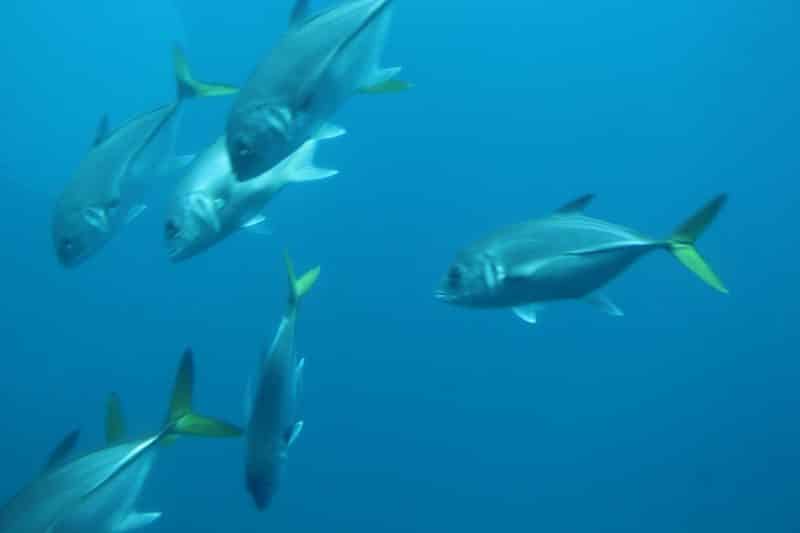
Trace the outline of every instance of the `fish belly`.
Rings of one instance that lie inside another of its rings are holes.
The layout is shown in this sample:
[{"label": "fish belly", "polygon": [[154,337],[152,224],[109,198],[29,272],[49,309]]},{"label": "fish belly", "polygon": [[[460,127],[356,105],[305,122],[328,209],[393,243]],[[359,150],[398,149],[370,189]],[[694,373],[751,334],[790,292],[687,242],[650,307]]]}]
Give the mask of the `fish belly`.
[{"label": "fish belly", "polygon": [[513,302],[507,305],[518,305],[524,303],[581,298],[602,287],[623,272],[646,251],[641,248],[632,248],[573,255],[565,254],[549,261],[530,276],[526,278],[511,280],[506,291]]}]

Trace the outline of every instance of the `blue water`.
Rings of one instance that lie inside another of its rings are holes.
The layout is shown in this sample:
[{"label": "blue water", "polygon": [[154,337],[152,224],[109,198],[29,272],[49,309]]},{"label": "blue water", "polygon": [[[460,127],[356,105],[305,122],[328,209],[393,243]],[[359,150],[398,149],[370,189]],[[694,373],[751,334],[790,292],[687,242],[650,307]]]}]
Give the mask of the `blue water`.
[{"label": "blue water", "polygon": [[[163,207],[158,202],[96,257],[72,272],[59,267],[50,246],[49,220],[52,203],[91,143],[98,116],[109,111],[113,124],[173,99],[169,45],[182,40],[198,77],[241,84],[284,27],[291,1],[167,2],[9,0],[2,5],[0,59],[3,66],[2,191],[0,198],[2,257],[0,452],[0,499],[10,496],[36,473],[50,448],[69,429],[81,427],[83,451],[102,446],[103,401],[112,389],[122,394],[132,434],[145,435],[161,423],[179,353],[190,344],[197,354],[197,409],[242,423],[244,386],[284,309],[286,292],[281,252],[289,248],[300,270],[321,263],[323,276],[302,307],[296,344],[307,360],[303,404],[305,430],[292,450],[286,482],[269,512],[258,514],[243,487],[243,442],[182,441],[163,452],[138,505],[165,515],[147,531],[532,532],[800,532],[800,455],[798,329],[797,177],[800,173],[800,37],[797,2],[568,0],[560,2],[399,1],[385,55],[387,65],[401,64],[415,88],[407,94],[353,98],[336,118],[350,133],[321,147],[319,164],[342,171],[333,181],[290,187],[268,207],[272,237],[240,233],[186,264],[170,265],[162,244]],[[627,316],[614,319],[578,302],[552,306],[532,328],[505,311],[474,311],[434,302],[432,292],[457,249],[500,225],[540,216],[586,191],[599,195],[588,213],[661,237],[717,192],[729,192],[731,201],[698,246],[732,290],[728,297],[710,290],[666,254],[649,255],[607,289]],[[178,151],[196,152],[219,135],[230,99],[188,105]]]}]

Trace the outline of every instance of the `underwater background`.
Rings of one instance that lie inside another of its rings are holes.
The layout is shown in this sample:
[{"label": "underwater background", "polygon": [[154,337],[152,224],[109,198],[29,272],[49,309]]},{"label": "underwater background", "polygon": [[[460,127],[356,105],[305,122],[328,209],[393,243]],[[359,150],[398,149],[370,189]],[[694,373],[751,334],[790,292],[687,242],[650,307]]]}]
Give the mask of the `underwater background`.
[{"label": "underwater background", "polygon": [[[321,145],[317,162],[342,173],[326,183],[291,186],[266,209],[273,235],[240,233],[186,263],[170,264],[162,243],[163,199],[175,177],[164,178],[154,187],[149,210],[88,263],[68,272],[59,266],[51,249],[49,219],[54,200],[89,147],[101,113],[110,112],[113,125],[174,99],[170,43],[183,42],[197,78],[241,84],[286,26],[291,1],[5,1],[0,19],[4,93],[0,209],[2,304],[0,311],[0,415],[5,431],[0,443],[0,499],[5,499],[36,474],[52,446],[69,430],[79,426],[83,451],[102,446],[104,402],[109,391],[121,393],[132,434],[145,435],[161,423],[178,357],[187,345],[196,350],[198,410],[242,422],[244,388],[285,307],[286,285],[281,251],[289,248],[299,271],[321,263],[322,278],[300,309],[296,347],[307,360],[302,405],[306,428],[291,454],[285,483],[268,513],[256,513],[243,487],[243,443],[185,439],[161,453],[137,508],[165,513],[147,532],[316,531],[700,532],[800,532],[800,468],[797,210],[800,168],[800,15],[796,1],[537,1],[409,0],[398,2],[384,57],[386,66],[401,65],[415,89],[400,95],[354,97],[336,117],[349,135]],[[627,314],[616,320],[578,302],[554,305],[531,327],[505,311],[478,311],[447,306],[432,299],[433,291],[458,248],[503,225],[537,217],[588,191],[599,195],[587,213],[660,238],[718,192],[730,193],[729,204],[698,245],[732,291],[727,297],[713,292],[666,254],[650,254],[605,290]],[[229,99],[187,103],[179,138],[179,153],[198,152],[222,132]]]}]

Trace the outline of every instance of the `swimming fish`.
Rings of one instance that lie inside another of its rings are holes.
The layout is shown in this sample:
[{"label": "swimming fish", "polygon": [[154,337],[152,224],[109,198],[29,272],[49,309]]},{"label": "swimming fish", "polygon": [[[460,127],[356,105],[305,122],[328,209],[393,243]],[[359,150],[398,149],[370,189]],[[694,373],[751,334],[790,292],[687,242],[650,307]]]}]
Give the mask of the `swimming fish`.
[{"label": "swimming fish", "polygon": [[56,533],[98,531],[125,531],[146,525],[157,519],[160,513],[136,513],[132,509],[160,445],[183,435],[211,437],[237,437],[242,431],[233,425],[194,413],[191,409],[194,367],[191,351],[187,350],[182,359],[177,376],[166,421],[158,432],[146,438],[122,443],[113,442],[104,448],[47,469],[20,491],[0,509],[0,533]]},{"label": "swimming fish", "polygon": [[245,432],[247,446],[245,476],[246,487],[258,509],[265,510],[278,490],[290,447],[295,442],[303,427],[303,421],[298,418],[296,411],[297,396],[305,359],[298,360],[294,345],[295,324],[299,300],[311,289],[320,272],[319,266],[310,270],[299,279],[295,278],[293,267],[287,254],[286,261],[289,283],[289,298],[286,313],[282,319],[269,351],[264,353],[259,364],[259,368],[251,383],[246,400],[248,420]]},{"label": "swimming fish", "polygon": [[[164,233],[170,259],[174,262],[185,260],[207,249],[239,229],[252,228],[264,223],[266,219],[261,212],[267,203],[288,184],[318,180],[337,175],[337,171],[317,168],[312,164],[318,141],[310,139],[291,155],[256,179],[240,182],[233,174],[223,136],[196,158],[186,176],[179,182],[169,204]],[[344,130],[333,132],[336,136],[344,134]]]},{"label": "swimming fish", "polygon": [[393,2],[389,0],[346,0],[315,15],[308,15],[308,0],[298,0],[292,11],[289,29],[258,66],[235,100],[226,125],[226,142],[234,172],[240,181],[252,179],[273,167],[288,156],[309,139],[325,137],[331,126],[327,122],[337,109],[355,92],[384,93],[405,90],[409,84],[394,79],[400,68],[379,68],[379,59],[388,29]]},{"label": "swimming fish", "polygon": [[235,93],[237,89],[227,86],[202,83],[193,79],[182,51],[176,47],[174,57],[178,93],[176,101],[134,118],[113,131],[109,131],[108,118],[104,116],[100,121],[93,145],[58,198],[54,207],[51,224],[53,244],[58,261],[67,268],[76,266],[95,254],[109,242],[121,228],[143,212],[144,206],[138,202],[147,178],[166,173],[187,164],[191,157],[173,157],[175,140],[182,102],[188,98],[227,95]]},{"label": "swimming fish", "polygon": [[618,316],[624,314],[613,302],[596,291],[620,274],[639,258],[653,250],[666,250],[711,287],[723,293],[728,292],[723,283],[697,251],[695,242],[713,220],[726,202],[726,195],[717,196],[680,226],[666,240],[651,239],[625,227],[586,216],[582,213],[594,196],[585,195],[564,206],[548,217],[507,227],[477,242],[460,252],[435,294],[436,298],[445,302],[464,306],[488,308],[511,307],[520,318],[529,323],[536,323],[538,311],[548,302],[559,300],[582,299],[611,315]]}]

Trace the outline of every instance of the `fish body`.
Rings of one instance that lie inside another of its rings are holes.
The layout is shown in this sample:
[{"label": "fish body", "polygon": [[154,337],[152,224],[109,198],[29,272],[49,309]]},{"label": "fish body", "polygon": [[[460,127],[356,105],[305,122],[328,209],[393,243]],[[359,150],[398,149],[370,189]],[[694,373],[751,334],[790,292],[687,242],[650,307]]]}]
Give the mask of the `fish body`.
[{"label": "fish body", "polygon": [[584,299],[613,315],[622,315],[620,309],[597,291],[622,273],[643,255],[658,249],[669,251],[711,286],[725,293],[724,286],[696,252],[694,241],[711,221],[724,203],[725,197],[719,196],[701,210],[670,238],[663,240],[649,238],[631,229],[583,214],[583,209],[593,197],[587,195],[561,208],[550,216],[504,228],[469,246],[459,253],[436,294],[437,298],[446,302],[471,307],[512,307],[521,318],[535,323],[537,307],[555,300]]},{"label": "fish body", "polygon": [[484,282],[491,291],[477,293],[467,303],[480,307],[507,307],[532,302],[580,298],[604,285],[623,271],[642,255],[660,246],[658,242],[639,236],[626,228],[580,215],[564,215],[509,228],[478,243],[462,253],[461,259],[465,264],[478,257],[485,261]]},{"label": "fish body", "polygon": [[[243,182],[235,179],[223,136],[198,156],[191,166],[187,174],[179,183],[171,197],[164,233],[170,259],[175,262],[187,259],[209,248],[240,229],[251,227],[266,221],[261,212],[269,201],[288,184],[323,179],[336,175],[336,171],[317,168],[312,164],[318,141],[310,139],[286,159],[257,178]],[[334,136],[344,134],[344,130],[339,130]]]},{"label": "fish body", "polygon": [[129,530],[149,524],[159,517],[160,513],[136,513],[133,508],[152,466],[159,445],[180,435],[227,437],[240,435],[240,430],[226,423],[196,414],[191,411],[191,398],[194,370],[191,353],[187,351],[181,363],[167,420],[161,431],[146,438],[123,443],[113,444],[70,461],[48,468],[21,490],[0,509],[0,533],[106,533]]},{"label": "fish body", "polygon": [[74,267],[103,248],[136,213],[138,197],[135,180],[144,178],[156,172],[160,161],[165,161],[168,156],[163,150],[166,143],[164,139],[172,135],[177,114],[177,104],[159,108],[127,123],[109,137],[93,147],[81,163],[73,177],[59,196],[54,207],[51,227],[53,242],[58,260],[64,267]]},{"label": "fish body", "polygon": [[290,298],[287,310],[281,321],[271,346],[262,356],[258,370],[252,381],[248,401],[248,422],[245,435],[246,439],[245,484],[258,510],[266,510],[279,488],[289,449],[300,433],[303,423],[297,416],[298,389],[302,376],[304,360],[298,360],[294,345],[295,327],[298,301],[311,288],[319,273],[318,268],[312,270],[296,281],[287,257],[290,283]]},{"label": "fish body", "polygon": [[186,98],[232,94],[236,90],[225,86],[204,84],[193,79],[181,52],[176,50],[175,59],[176,77],[178,84],[178,100],[132,119],[112,132],[107,132],[107,118],[103,118],[94,143],[59,196],[54,206],[51,223],[52,240],[57,259],[65,268],[75,267],[94,255],[115,237],[121,228],[138,216],[145,208],[140,202],[149,178],[164,174],[186,162],[185,158],[174,158],[175,139],[179,122],[181,104]]},{"label": "fish body", "polygon": [[333,114],[352,94],[386,82],[395,76],[400,69],[381,69],[378,63],[388,29],[393,2],[389,0],[348,0],[312,16],[306,14],[306,3],[301,0],[295,8],[289,29],[258,66],[235,101],[226,124],[227,145],[234,171],[240,181],[252,179],[276,165],[322,129]]},{"label": "fish body", "polygon": [[158,435],[150,438],[111,447],[88,454],[53,470],[46,472],[22,490],[0,510],[0,533],[24,533],[82,531],[112,531],[118,520],[127,516],[145,478],[151,467]]}]

